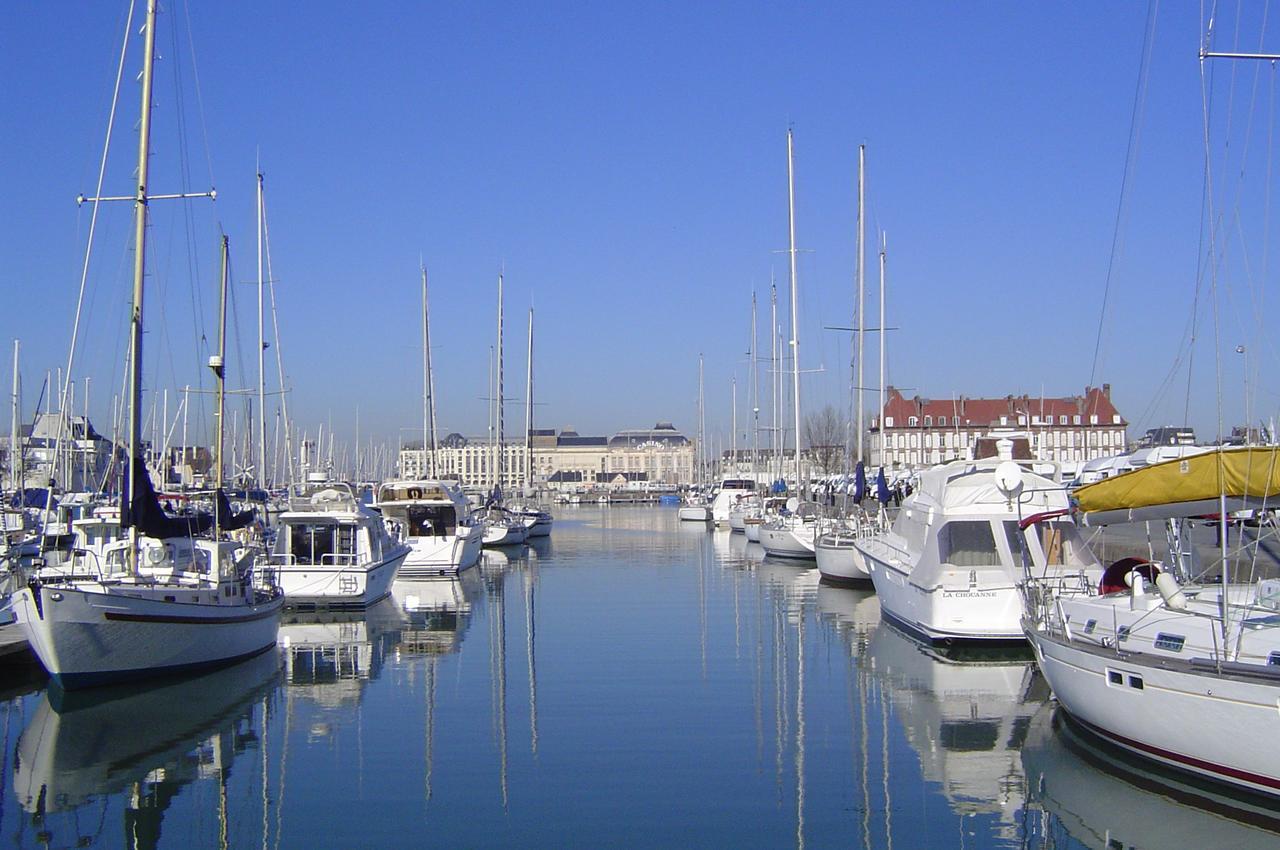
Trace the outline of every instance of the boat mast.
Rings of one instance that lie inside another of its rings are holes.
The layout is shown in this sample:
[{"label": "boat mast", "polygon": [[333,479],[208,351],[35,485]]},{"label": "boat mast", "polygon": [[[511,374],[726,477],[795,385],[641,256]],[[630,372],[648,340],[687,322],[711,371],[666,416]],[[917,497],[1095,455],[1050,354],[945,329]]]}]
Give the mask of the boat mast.
[{"label": "boat mast", "polygon": [[498,311],[497,334],[496,363],[497,370],[496,431],[498,457],[496,466],[497,486],[501,489],[505,465],[504,448],[504,435],[503,384],[504,380],[503,365],[503,276],[501,272],[498,281]]},{"label": "boat mast", "polygon": [[258,342],[258,395],[259,399],[258,420],[258,468],[256,478],[265,488],[266,484],[265,369],[264,299],[263,253],[263,174],[259,170],[256,175],[257,229],[257,264],[258,290],[257,294]]},{"label": "boat mast", "polygon": [[857,425],[855,438],[857,442],[857,459],[859,463],[863,462],[864,406],[863,397],[864,375],[865,301],[865,226],[864,203],[865,173],[865,145],[859,145],[858,201],[857,270],[858,321],[857,326]]},{"label": "boat mast", "polygon": [[787,136],[788,170],[788,193],[789,247],[791,294],[791,317],[792,333],[791,342],[793,370],[793,397],[795,437],[795,469],[797,492],[803,497],[805,489],[801,474],[800,443],[801,445],[800,420],[799,344],[798,337],[798,294],[797,261],[795,238],[793,139],[793,132],[789,128]]},{"label": "boat mast", "polygon": [[782,466],[780,446],[780,378],[779,361],[779,333],[777,311],[777,294],[776,281],[771,273],[771,368],[770,372],[771,386],[771,436],[772,460],[770,465],[772,478],[770,485],[782,475]]},{"label": "boat mast", "polygon": [[886,337],[885,306],[885,277],[887,242],[887,235],[882,230],[881,237],[881,248],[879,258],[879,384],[878,416],[881,454],[880,461],[880,468],[885,467],[886,453],[884,423],[885,387],[885,359]]},{"label": "boat mast", "polygon": [[731,445],[733,474],[736,478],[738,461],[736,440],[737,430],[736,376],[731,377],[732,418],[731,416],[732,426]]},{"label": "boat mast", "polygon": [[129,568],[136,572],[138,564],[138,539],[131,503],[139,485],[136,479],[141,440],[141,419],[143,318],[149,166],[156,19],[158,0],[148,0],[145,27],[138,156],[135,207],[134,273],[130,322],[129,445],[129,467],[127,473],[127,491],[121,503],[121,527],[129,530]]},{"label": "boat mast", "polygon": [[704,415],[703,370],[703,355],[699,354],[699,382],[698,405],[698,436],[699,458],[698,481],[699,486],[705,482],[706,474],[705,420]]},{"label": "boat mast", "polygon": [[[210,358],[210,365],[215,375],[216,432],[214,478],[215,489],[222,486],[224,471],[223,453],[224,449],[225,375],[224,359],[225,355],[225,343],[229,238],[224,234],[221,240],[221,256],[219,283],[219,315],[218,354]],[[221,520],[218,508],[219,500],[214,499],[214,535],[216,540]]]},{"label": "boat mast", "polygon": [[11,485],[14,489],[20,491],[24,485],[22,469],[22,442],[19,430],[19,388],[20,384],[19,361],[20,341],[15,338],[13,348],[13,366],[11,408],[11,444],[9,466]]},{"label": "boat mast", "polygon": [[525,445],[524,474],[524,485],[526,493],[531,493],[533,484],[532,439],[533,417],[533,323],[534,313],[532,305],[529,310],[528,323],[527,369],[526,388]]},{"label": "boat mast", "polygon": [[432,370],[430,351],[428,281],[425,265],[421,265],[422,283],[423,317],[423,357],[424,365],[423,388],[424,407],[423,412],[423,452],[430,451],[429,469],[431,478],[437,478],[437,436],[435,426],[435,413]]},{"label": "boat mast", "polygon": [[757,471],[759,447],[758,442],[759,397],[757,353],[757,311],[756,294],[753,288],[752,296],[750,360],[750,373],[752,400],[752,452],[751,473],[753,485],[753,490],[758,489]]}]

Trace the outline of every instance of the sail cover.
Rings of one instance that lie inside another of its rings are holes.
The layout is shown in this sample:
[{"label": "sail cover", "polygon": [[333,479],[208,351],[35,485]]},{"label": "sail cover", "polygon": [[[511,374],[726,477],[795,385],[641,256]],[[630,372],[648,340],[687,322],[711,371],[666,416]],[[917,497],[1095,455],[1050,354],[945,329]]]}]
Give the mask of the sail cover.
[{"label": "sail cover", "polygon": [[205,533],[212,525],[213,517],[209,514],[198,514],[188,517],[167,515],[160,504],[142,458],[136,458],[134,462],[134,480],[138,484],[128,503],[129,510],[120,523],[122,527],[136,526],[140,534],[159,539],[196,536]]},{"label": "sail cover", "polygon": [[1228,448],[1159,463],[1084,486],[1075,491],[1074,499],[1086,525],[1098,525],[1218,514],[1221,509],[1220,497],[1224,497],[1228,511],[1270,507],[1280,498],[1280,446]]}]

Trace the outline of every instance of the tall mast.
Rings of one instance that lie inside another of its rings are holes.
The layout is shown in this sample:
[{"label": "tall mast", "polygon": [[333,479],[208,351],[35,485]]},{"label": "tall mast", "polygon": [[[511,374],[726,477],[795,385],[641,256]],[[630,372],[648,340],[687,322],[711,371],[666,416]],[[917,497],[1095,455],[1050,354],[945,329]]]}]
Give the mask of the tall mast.
[{"label": "tall mast", "polygon": [[505,468],[504,445],[503,374],[503,276],[501,272],[498,281],[498,314],[496,359],[497,377],[496,416],[497,430],[496,434],[498,458],[496,467],[498,487],[502,487],[502,474]]},{"label": "tall mast", "polygon": [[759,397],[757,351],[757,313],[756,294],[753,288],[752,296],[750,360],[750,373],[752,402],[752,456],[751,469],[753,488],[758,487],[757,471],[759,447],[758,443],[759,415]]},{"label": "tall mast", "polygon": [[863,400],[864,374],[864,346],[865,330],[864,307],[865,286],[864,279],[865,256],[864,237],[865,226],[864,205],[865,170],[865,145],[859,145],[858,201],[857,266],[857,310],[858,316],[857,329],[857,428],[855,436],[857,443],[857,461],[863,462],[864,405]]},{"label": "tall mast", "polygon": [[[215,375],[215,397],[217,426],[215,442],[215,461],[214,482],[216,489],[222,486],[224,473],[225,375],[224,363],[227,297],[228,256],[229,238],[223,234],[221,241],[219,288],[219,317],[218,354],[210,359],[210,365]],[[215,499],[214,522],[214,533],[216,538],[221,520],[217,506],[220,500]]]},{"label": "tall mast", "polygon": [[532,445],[533,411],[533,326],[534,312],[532,306],[529,308],[528,325],[527,369],[526,388],[525,446],[524,483],[526,492],[532,492],[533,478]]},{"label": "tall mast", "polygon": [[22,470],[22,442],[19,430],[19,388],[20,384],[19,357],[20,341],[15,338],[13,348],[13,365],[11,407],[11,444],[9,464],[9,473],[12,487],[16,490],[21,490],[24,485]]},{"label": "tall mast", "polygon": [[135,226],[134,252],[135,256],[130,325],[129,442],[129,468],[127,472],[127,490],[121,503],[121,527],[129,530],[129,567],[137,571],[137,537],[131,502],[139,484],[136,478],[142,432],[141,408],[143,347],[143,321],[149,162],[157,0],[148,0],[145,27],[136,193],[134,202]]},{"label": "tall mast", "polygon": [[706,476],[706,458],[703,379],[703,357],[700,353],[699,360],[699,382],[698,405],[698,433],[699,457],[698,484],[704,483]]},{"label": "tall mast", "polygon": [[794,468],[798,493],[803,496],[805,488],[801,475],[801,465],[800,452],[801,442],[800,419],[801,414],[800,399],[798,321],[798,293],[797,260],[795,235],[793,142],[793,135],[791,129],[787,132],[789,220],[789,248],[791,295],[791,319],[792,331],[791,342],[793,370],[793,400],[795,435],[794,439],[795,449]]},{"label": "tall mast", "polygon": [[258,466],[256,478],[261,485],[266,486],[266,460],[265,419],[266,415],[265,396],[265,351],[266,347],[264,331],[264,287],[263,262],[263,222],[264,218],[263,203],[263,174],[259,171],[256,176],[257,226],[257,266],[258,288],[257,296],[258,340],[258,441]]},{"label": "tall mast", "polygon": [[736,388],[736,376],[732,376],[731,381],[732,415],[731,419],[732,423],[731,448],[732,456],[732,466],[736,477],[737,463],[737,446],[736,442],[737,428],[737,411]]},{"label": "tall mast", "polygon": [[780,397],[779,338],[777,310],[777,292],[776,283],[771,273],[771,392],[771,444],[773,457],[770,465],[771,475],[781,476],[780,427]]},{"label": "tall mast", "polygon": [[886,346],[885,297],[885,277],[887,242],[887,237],[882,230],[881,237],[881,248],[879,258],[879,369],[879,400],[878,413],[881,454],[881,467],[885,466],[886,454],[884,423],[885,385],[885,350]]},{"label": "tall mast", "polygon": [[435,416],[433,380],[430,351],[428,282],[427,272],[423,264],[421,268],[422,282],[423,322],[423,360],[424,364],[423,383],[423,452],[430,452],[429,469],[431,478],[437,478],[437,437],[435,427]]}]

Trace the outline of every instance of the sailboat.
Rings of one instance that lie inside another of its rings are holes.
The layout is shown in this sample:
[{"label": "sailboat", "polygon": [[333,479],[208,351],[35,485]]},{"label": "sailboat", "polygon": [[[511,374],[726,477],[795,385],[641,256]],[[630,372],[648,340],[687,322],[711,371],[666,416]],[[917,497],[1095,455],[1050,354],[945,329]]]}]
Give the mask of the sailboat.
[{"label": "sailboat", "polygon": [[529,309],[528,326],[528,335],[525,426],[524,483],[522,501],[509,507],[509,511],[526,525],[526,538],[550,536],[554,517],[542,507],[530,501],[534,493],[533,418],[533,307]]},{"label": "sailboat", "polygon": [[471,510],[460,488],[455,482],[439,480],[436,469],[437,452],[433,384],[431,365],[427,274],[425,266],[421,269],[423,311],[423,450],[428,476],[382,483],[377,492],[377,506],[386,520],[396,529],[398,539],[410,549],[398,572],[402,578],[413,578],[454,574],[475,565],[479,559],[484,531],[482,523],[472,521]]},{"label": "sailboat", "polygon": [[703,361],[700,354],[699,360],[698,435],[696,480],[694,489],[686,494],[678,510],[678,519],[682,521],[707,523],[712,519],[711,507],[705,493],[702,489],[705,485],[705,437],[703,383]]},{"label": "sailboat", "polygon": [[[786,512],[762,524],[759,533],[759,542],[769,556],[813,560],[818,527],[818,505],[802,501],[794,496],[788,500]],[[787,138],[789,205],[789,244],[791,291],[793,408],[796,446],[794,472],[797,490],[802,496],[805,489],[801,465],[800,436],[800,410],[798,312],[798,287],[796,258],[793,147],[793,134],[788,130]]]},{"label": "sailboat", "polygon": [[503,310],[503,276],[500,272],[498,279],[498,296],[496,362],[497,371],[493,413],[494,436],[493,457],[493,484],[483,517],[484,530],[482,544],[485,548],[509,546],[523,544],[527,538],[529,526],[525,521],[508,510],[504,503],[502,481],[505,469],[503,374],[504,315]]},{"label": "sailboat", "polygon": [[[129,453],[120,523],[126,538],[107,546],[101,562],[87,552],[78,554],[71,570],[43,576],[39,571],[16,595],[15,610],[28,642],[56,684],[68,689],[229,663],[274,647],[283,599],[278,588],[260,586],[254,579],[254,551],[237,542],[221,539],[219,532],[240,520],[230,517],[226,497],[218,489],[214,516],[197,521],[167,517],[161,509],[145,466],[141,446],[143,334],[151,116],[157,0],[149,0],[146,12],[139,149],[134,206],[135,231],[133,291],[130,332]],[[226,242],[223,238],[222,326],[225,330]],[[222,352],[210,361],[221,384]]]}]

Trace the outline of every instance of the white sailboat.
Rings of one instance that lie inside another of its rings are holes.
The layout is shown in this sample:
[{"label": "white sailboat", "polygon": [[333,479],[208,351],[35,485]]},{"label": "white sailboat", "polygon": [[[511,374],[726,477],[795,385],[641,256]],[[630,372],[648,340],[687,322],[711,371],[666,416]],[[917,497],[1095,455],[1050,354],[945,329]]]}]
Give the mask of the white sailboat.
[{"label": "white sailboat", "polygon": [[[58,686],[73,688],[226,664],[274,647],[283,598],[276,587],[260,587],[253,577],[254,551],[238,543],[218,538],[230,519],[223,511],[226,501],[219,489],[211,539],[199,536],[195,524],[167,517],[161,511],[143,461],[141,441],[142,422],[143,302],[146,268],[149,190],[150,137],[157,1],[149,0],[146,11],[138,162],[134,198],[134,269],[130,328],[129,459],[120,525],[127,537],[106,547],[101,561],[88,551],[76,554],[72,570],[44,576],[38,572],[16,595],[16,614],[31,647]],[[226,240],[224,236],[221,327],[225,330]],[[221,398],[222,350],[210,363],[218,377]]]},{"label": "white sailboat", "polygon": [[529,309],[528,326],[528,333],[525,430],[524,485],[521,501],[508,507],[510,511],[526,525],[526,538],[550,536],[554,519],[549,511],[531,501],[534,491],[534,475],[535,471],[533,437],[533,307]]},{"label": "white sailboat", "polygon": [[787,136],[789,202],[788,207],[791,294],[791,335],[793,407],[795,435],[794,472],[796,487],[801,497],[789,499],[786,511],[761,524],[758,541],[768,555],[795,559],[812,560],[815,556],[815,545],[818,526],[818,505],[801,500],[806,488],[801,465],[800,436],[800,407],[798,317],[798,281],[796,256],[793,149],[793,136],[789,129]]},{"label": "white sailboat", "polygon": [[505,469],[503,367],[503,276],[500,272],[498,279],[498,296],[496,362],[497,371],[493,412],[494,436],[493,483],[486,509],[482,515],[484,529],[482,546],[486,548],[518,545],[526,541],[530,525],[523,518],[506,509],[502,483]]},{"label": "white sailboat", "polygon": [[703,389],[703,360],[700,354],[699,359],[698,432],[698,441],[695,473],[696,477],[695,488],[686,493],[678,510],[678,517],[681,521],[706,523],[712,519],[711,506],[706,494],[701,488],[705,485],[706,471],[705,436]]},{"label": "white sailboat", "polygon": [[[1222,582],[1203,584],[1188,580],[1197,573],[1186,520],[1211,514],[1221,516],[1266,505],[1280,495],[1280,448],[1244,447],[1173,460],[1111,478],[1076,490],[1080,520],[1089,526],[1125,522],[1168,522],[1171,558],[1163,563],[1128,557],[1109,565],[1100,579],[1085,586],[1062,587],[1033,574],[1025,584],[1027,611],[1023,626],[1056,697],[1073,720],[1104,739],[1139,756],[1197,776],[1253,792],[1280,797],[1280,676],[1280,579],[1231,580],[1232,568],[1251,569],[1255,543],[1232,555],[1224,538],[1216,565]],[[1051,517],[1030,517],[1027,540],[1043,539],[1056,521]]]}]

